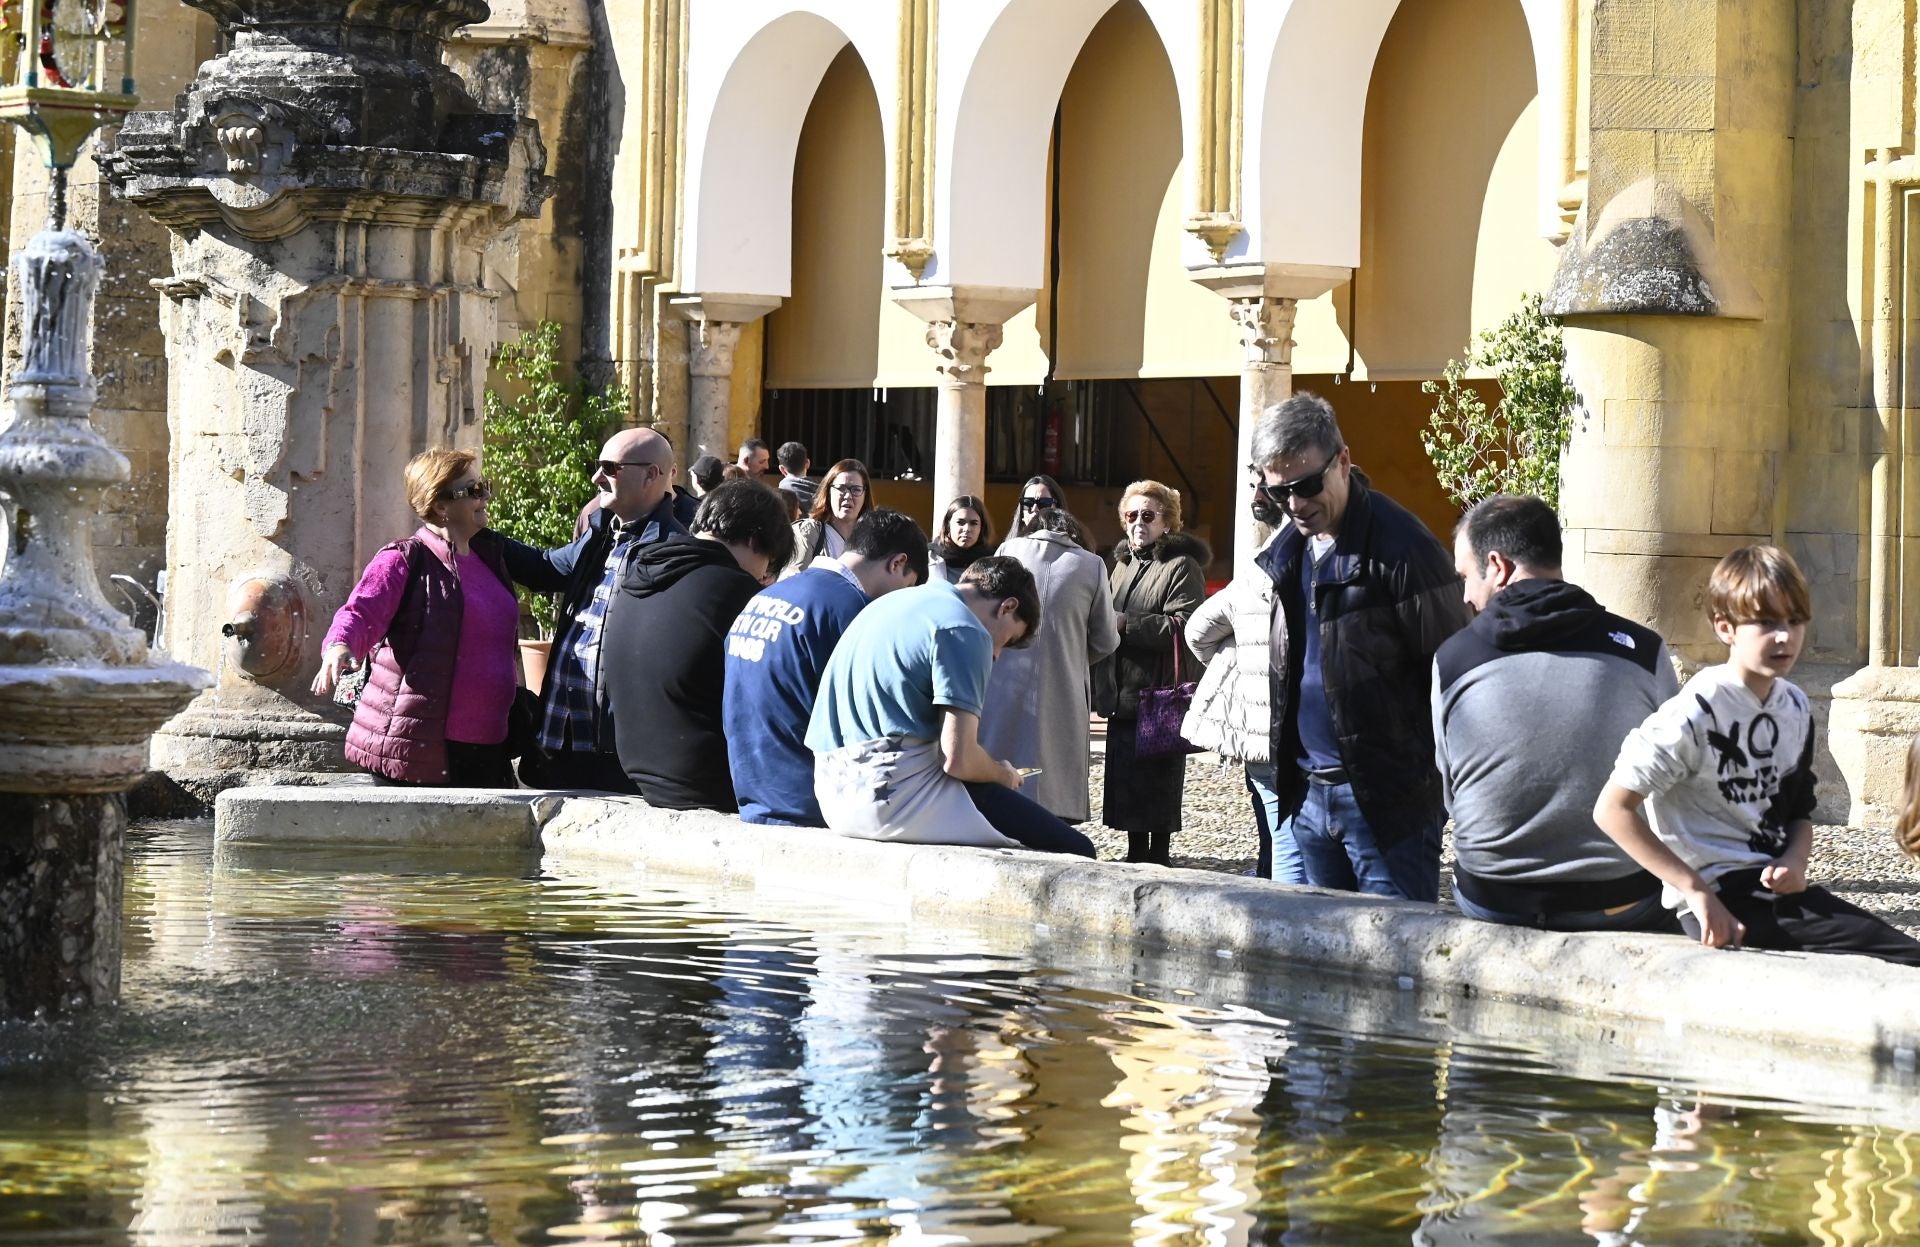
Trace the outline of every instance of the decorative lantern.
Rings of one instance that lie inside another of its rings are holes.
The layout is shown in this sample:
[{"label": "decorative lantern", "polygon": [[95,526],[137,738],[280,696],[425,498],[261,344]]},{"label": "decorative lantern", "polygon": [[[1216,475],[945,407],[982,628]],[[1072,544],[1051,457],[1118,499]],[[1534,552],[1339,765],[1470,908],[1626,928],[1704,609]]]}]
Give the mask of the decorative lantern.
[{"label": "decorative lantern", "polygon": [[0,47],[13,54],[4,61],[9,70],[0,89],[0,118],[20,126],[36,138],[47,167],[62,171],[72,166],[88,137],[98,127],[115,123],[139,103],[134,93],[133,0],[7,0],[0,7]]}]

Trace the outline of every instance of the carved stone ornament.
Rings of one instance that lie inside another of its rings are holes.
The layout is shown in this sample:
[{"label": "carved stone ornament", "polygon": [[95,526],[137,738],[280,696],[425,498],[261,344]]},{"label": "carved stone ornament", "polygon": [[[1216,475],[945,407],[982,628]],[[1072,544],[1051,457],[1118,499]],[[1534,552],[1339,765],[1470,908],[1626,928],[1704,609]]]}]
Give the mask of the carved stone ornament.
[{"label": "carved stone ornament", "polygon": [[1291,354],[1294,344],[1292,333],[1297,311],[1297,300],[1264,296],[1231,299],[1231,315],[1240,329],[1247,364],[1291,367]]},{"label": "carved stone ornament", "polygon": [[940,358],[938,369],[950,385],[982,385],[989,370],[985,363],[986,357],[1003,343],[1003,328],[1002,324],[964,321],[932,321],[928,323],[927,342]]},{"label": "carved stone ornament", "polygon": [[213,134],[226,158],[226,172],[235,175],[250,175],[260,173],[262,166],[262,148],[266,139],[265,125],[258,116],[246,112],[230,111],[213,121]]},{"label": "carved stone ornament", "polygon": [[689,341],[690,352],[689,369],[693,376],[731,377],[734,366],[734,355],[743,327],[741,323],[715,320],[700,316],[693,321]]}]

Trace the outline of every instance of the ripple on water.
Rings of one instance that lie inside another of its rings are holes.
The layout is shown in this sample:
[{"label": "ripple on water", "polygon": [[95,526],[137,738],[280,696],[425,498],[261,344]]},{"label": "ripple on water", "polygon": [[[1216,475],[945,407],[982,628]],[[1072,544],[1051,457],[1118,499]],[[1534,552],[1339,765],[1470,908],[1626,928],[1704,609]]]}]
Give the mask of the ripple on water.
[{"label": "ripple on water", "polygon": [[1920,1240],[1914,1176],[1920,1137],[1845,1110],[1723,1095],[1623,1066],[1576,1077],[1548,1050],[1473,1037],[1339,982],[1190,977],[1153,958],[1122,964],[993,932],[908,928],[841,906],[543,876],[512,863],[461,874],[392,854],[214,855],[202,825],[169,825],[137,834],[127,885],[125,1005],[79,1023],[0,1026],[0,1242],[451,1241],[1166,1243],[1890,1243]]}]

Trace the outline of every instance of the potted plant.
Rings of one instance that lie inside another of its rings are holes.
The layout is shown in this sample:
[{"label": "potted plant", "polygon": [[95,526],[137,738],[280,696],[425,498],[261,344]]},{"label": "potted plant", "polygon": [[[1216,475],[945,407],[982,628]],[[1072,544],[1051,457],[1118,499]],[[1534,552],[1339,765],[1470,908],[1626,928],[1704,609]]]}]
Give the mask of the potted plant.
[{"label": "potted plant", "polygon": [[[1496,328],[1482,331],[1465,361],[1449,361],[1441,380],[1424,382],[1423,391],[1439,400],[1420,439],[1450,499],[1464,508],[1495,494],[1532,494],[1557,511],[1561,458],[1574,432],[1579,396],[1565,375],[1565,350],[1559,322],[1543,313],[1541,297],[1535,294]],[[1469,368],[1491,373],[1503,395],[1492,410],[1465,379]]]},{"label": "potted plant", "polygon": [[[483,438],[485,473],[495,493],[490,506],[491,526],[523,542],[542,548],[561,546],[573,540],[578,517],[595,492],[591,479],[600,445],[627,409],[627,395],[621,386],[594,387],[563,375],[559,358],[560,325],[545,321],[500,350],[494,365],[499,387],[489,386],[484,397]],[[527,687],[538,691],[543,684],[557,606],[556,596],[516,588],[522,611],[522,661]]]}]

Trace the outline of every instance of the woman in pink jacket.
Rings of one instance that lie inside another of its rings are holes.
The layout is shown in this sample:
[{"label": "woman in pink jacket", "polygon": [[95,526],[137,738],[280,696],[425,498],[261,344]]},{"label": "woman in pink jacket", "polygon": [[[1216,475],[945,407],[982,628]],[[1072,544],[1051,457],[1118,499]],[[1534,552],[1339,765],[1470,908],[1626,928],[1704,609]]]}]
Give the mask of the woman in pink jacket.
[{"label": "woman in pink jacket", "polygon": [[516,692],[516,645],[519,611],[506,568],[500,538],[485,529],[489,491],[471,451],[429,450],[415,457],[404,470],[409,500],[423,525],[413,536],[379,550],[335,618],[324,642],[322,665],[311,686],[315,695],[331,695],[342,673],[372,661],[346,740],[347,759],[388,782],[461,787],[514,787],[507,744],[508,718]]}]

